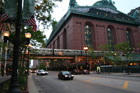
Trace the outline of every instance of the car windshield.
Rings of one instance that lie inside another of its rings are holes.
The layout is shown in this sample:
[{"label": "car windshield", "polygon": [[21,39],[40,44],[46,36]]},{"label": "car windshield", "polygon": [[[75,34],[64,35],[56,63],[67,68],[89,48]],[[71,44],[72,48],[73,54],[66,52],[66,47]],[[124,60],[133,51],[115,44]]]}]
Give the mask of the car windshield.
[{"label": "car windshield", "polygon": [[40,72],[44,72],[44,70],[40,70]]},{"label": "car windshield", "polygon": [[61,73],[65,74],[71,74],[67,71]]}]

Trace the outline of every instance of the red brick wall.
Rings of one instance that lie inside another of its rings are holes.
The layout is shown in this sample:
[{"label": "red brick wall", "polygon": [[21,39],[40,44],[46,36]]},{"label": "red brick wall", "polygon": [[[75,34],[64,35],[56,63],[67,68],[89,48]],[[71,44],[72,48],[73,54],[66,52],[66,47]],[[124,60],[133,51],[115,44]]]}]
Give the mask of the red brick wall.
[{"label": "red brick wall", "polygon": [[[140,41],[140,35],[138,27],[135,27],[113,23],[101,21],[99,21],[87,19],[75,17],[72,17],[71,19],[60,32],[57,37],[59,36],[59,48],[62,49],[63,49],[65,44],[64,43],[64,28],[66,32],[66,35],[67,49],[75,49],[82,50],[85,45],[85,32],[84,28],[86,24],[90,26],[91,27],[92,39],[92,44],[94,49],[97,50],[101,50],[100,45],[106,44],[108,43],[107,36],[107,29],[108,27],[112,29],[113,33],[113,35],[114,45],[118,43],[122,43],[122,42],[126,41],[126,36],[125,32],[128,28],[130,29],[132,33],[131,38],[133,47],[136,47]],[[55,42],[55,48],[58,48],[57,39]],[[52,47],[53,45],[54,44],[50,43],[51,46]],[[51,41],[54,42],[54,41],[55,40]]]}]

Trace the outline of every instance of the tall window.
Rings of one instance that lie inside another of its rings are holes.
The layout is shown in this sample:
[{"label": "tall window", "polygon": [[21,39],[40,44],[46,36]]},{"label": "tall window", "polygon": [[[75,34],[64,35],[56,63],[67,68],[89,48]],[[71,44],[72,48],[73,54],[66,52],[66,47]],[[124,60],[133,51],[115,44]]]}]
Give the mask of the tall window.
[{"label": "tall window", "polygon": [[126,39],[130,46],[131,47],[132,47],[130,35],[130,32],[128,31],[126,31]]},{"label": "tall window", "polygon": [[113,51],[114,49],[114,48],[113,37],[112,31],[109,27],[107,30],[107,32],[108,44],[112,44],[110,45],[113,46],[113,47],[109,48],[109,49]]},{"label": "tall window", "polygon": [[91,47],[92,45],[92,40],[91,29],[89,25],[86,25],[85,28],[85,43],[87,47]]}]

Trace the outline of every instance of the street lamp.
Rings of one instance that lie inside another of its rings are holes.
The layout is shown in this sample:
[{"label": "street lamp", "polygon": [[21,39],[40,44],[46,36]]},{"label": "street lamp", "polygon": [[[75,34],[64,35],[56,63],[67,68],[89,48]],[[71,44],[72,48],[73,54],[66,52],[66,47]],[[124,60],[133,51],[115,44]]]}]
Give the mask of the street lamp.
[{"label": "street lamp", "polygon": [[29,45],[25,45],[28,47],[28,55],[27,64],[26,68],[27,66],[27,75],[29,75],[29,64],[30,60],[29,62],[30,53],[29,52],[30,52],[29,48],[33,46],[31,44],[27,44]]},{"label": "street lamp", "polygon": [[86,54],[86,64],[85,62],[86,66],[86,69],[89,70],[88,68],[89,68],[87,61],[87,53],[88,47],[84,47],[83,49],[85,50]]},{"label": "street lamp", "polygon": [[19,48],[20,44],[24,42],[29,40],[30,39],[25,39],[25,40],[21,42],[20,39],[20,31],[21,27],[22,13],[22,0],[17,0],[17,6],[18,4],[17,11],[17,18],[15,19],[17,19],[15,24],[16,26],[15,35],[12,41],[8,36],[5,35],[4,38],[4,42],[6,43],[8,39],[11,43],[15,44],[14,45],[13,50],[13,67],[11,79],[10,87],[9,91],[6,92],[9,93],[20,93],[20,90],[18,88],[18,76],[17,72],[19,59]]},{"label": "street lamp", "polygon": [[13,41],[10,37],[9,39],[10,33],[8,31],[4,31],[3,33],[4,39],[4,43],[7,43],[7,39],[8,40],[12,43],[14,44],[13,51],[13,69],[11,79],[10,90],[6,93],[20,93],[20,90],[18,88],[18,76],[17,72],[18,68],[19,54],[19,47],[22,43],[27,42],[27,46],[28,45],[30,41],[31,35],[30,33],[26,33],[25,36],[26,38],[22,41],[21,42],[19,37],[20,36],[18,36],[14,38],[13,37]]},{"label": "street lamp", "polygon": [[7,43],[7,39],[8,40],[12,43],[14,44],[13,51],[13,69],[11,79],[10,88],[8,92],[6,93],[20,93],[20,90],[18,88],[18,76],[17,72],[18,68],[19,54],[19,48],[20,44],[25,43],[23,42],[27,42],[27,46],[28,45],[30,41],[31,35],[30,33],[26,33],[25,36],[26,38],[22,41],[21,42],[19,37],[20,36],[18,36],[14,38],[13,39],[13,40],[9,38],[10,34],[8,31],[4,31],[3,33],[4,39],[4,43]]},{"label": "street lamp", "polygon": [[21,42],[19,37],[20,36],[18,36],[14,38],[13,37],[13,41],[10,37],[9,39],[10,33],[8,31],[4,31],[3,33],[4,39],[4,43],[7,43],[7,39],[8,40],[12,43],[14,44],[13,51],[13,69],[11,79],[10,88],[8,92],[6,93],[20,93],[20,90],[18,88],[18,76],[17,72],[18,68],[19,54],[19,47],[22,43],[27,42],[27,46],[28,45],[30,41],[31,35],[30,33],[26,33],[25,36],[26,38],[22,41]]}]

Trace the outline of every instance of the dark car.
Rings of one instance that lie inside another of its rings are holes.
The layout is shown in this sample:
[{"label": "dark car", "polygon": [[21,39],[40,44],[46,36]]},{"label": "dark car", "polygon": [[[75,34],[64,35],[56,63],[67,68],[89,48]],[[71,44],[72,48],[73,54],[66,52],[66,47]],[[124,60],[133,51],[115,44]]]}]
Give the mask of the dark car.
[{"label": "dark car", "polygon": [[71,74],[81,74],[81,71],[79,70],[75,70],[71,71]]},{"label": "dark car", "polygon": [[90,74],[89,70],[86,70],[86,69],[82,71],[82,74]]},{"label": "dark car", "polygon": [[62,80],[66,79],[70,79],[73,80],[74,76],[75,75],[73,75],[68,71],[60,71],[58,75],[58,79],[64,79]]}]

